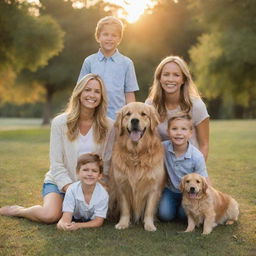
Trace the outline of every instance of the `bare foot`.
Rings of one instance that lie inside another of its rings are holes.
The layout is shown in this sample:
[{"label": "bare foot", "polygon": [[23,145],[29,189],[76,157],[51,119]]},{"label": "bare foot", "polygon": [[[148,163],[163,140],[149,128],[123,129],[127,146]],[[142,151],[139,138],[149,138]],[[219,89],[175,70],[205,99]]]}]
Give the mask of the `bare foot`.
[{"label": "bare foot", "polygon": [[23,209],[24,209],[24,207],[16,205],[12,205],[14,206],[5,206],[0,208],[0,215],[7,216],[19,216],[20,210]]}]

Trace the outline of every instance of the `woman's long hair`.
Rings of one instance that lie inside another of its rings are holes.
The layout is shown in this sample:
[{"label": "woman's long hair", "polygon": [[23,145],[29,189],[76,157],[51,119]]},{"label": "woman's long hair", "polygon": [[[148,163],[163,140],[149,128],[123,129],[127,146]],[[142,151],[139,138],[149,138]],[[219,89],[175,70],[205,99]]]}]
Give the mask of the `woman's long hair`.
[{"label": "woman's long hair", "polygon": [[73,141],[77,137],[79,133],[79,129],[78,125],[79,121],[81,108],[80,97],[83,90],[90,80],[96,80],[99,82],[101,89],[101,100],[99,104],[95,109],[93,127],[93,136],[96,143],[102,143],[107,135],[108,128],[106,115],[107,109],[107,99],[106,92],[104,84],[102,80],[98,75],[92,74],[87,74],[77,83],[75,87],[69,100],[69,102],[65,111],[68,114],[67,119],[67,126],[68,128],[67,135],[70,141]]},{"label": "woman's long hair", "polygon": [[181,87],[180,100],[180,106],[181,110],[188,113],[191,109],[192,105],[191,98],[194,97],[200,97],[198,90],[193,81],[187,65],[185,61],[181,58],[177,56],[168,56],[160,62],[155,71],[153,84],[150,89],[149,97],[152,101],[153,105],[155,106],[160,116],[162,122],[167,116],[167,109],[165,103],[165,96],[164,91],[161,85],[160,80],[163,68],[167,63],[173,62],[177,64],[181,70],[183,75],[184,83]]}]

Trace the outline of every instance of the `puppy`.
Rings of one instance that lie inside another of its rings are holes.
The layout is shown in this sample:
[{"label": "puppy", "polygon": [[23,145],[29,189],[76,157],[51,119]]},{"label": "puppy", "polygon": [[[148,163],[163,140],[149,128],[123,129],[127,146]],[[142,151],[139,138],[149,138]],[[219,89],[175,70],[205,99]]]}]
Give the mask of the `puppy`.
[{"label": "puppy", "polygon": [[116,130],[115,141],[113,150],[111,168],[109,176],[110,180],[110,212],[114,210],[112,205],[116,206],[113,202],[117,203],[117,207],[120,211],[120,219],[115,229],[124,229],[128,227],[132,218],[136,222],[142,218],[144,222],[144,228],[148,231],[155,231],[154,216],[165,182],[165,173],[163,160],[164,154],[163,147],[159,138],[155,131],[158,124],[158,117],[154,108],[143,103],[135,102],[137,103],[131,103],[125,106],[119,111],[115,124]]},{"label": "puppy", "polygon": [[203,224],[203,234],[205,235],[211,233],[212,229],[219,224],[232,224],[238,220],[239,211],[239,207],[237,202],[230,196],[214,189],[212,186],[208,185],[205,178],[196,173],[192,173],[183,177],[180,184],[180,189],[183,194],[182,205],[187,215],[188,219],[188,224],[187,228],[184,232],[189,232],[193,231],[196,225]]}]

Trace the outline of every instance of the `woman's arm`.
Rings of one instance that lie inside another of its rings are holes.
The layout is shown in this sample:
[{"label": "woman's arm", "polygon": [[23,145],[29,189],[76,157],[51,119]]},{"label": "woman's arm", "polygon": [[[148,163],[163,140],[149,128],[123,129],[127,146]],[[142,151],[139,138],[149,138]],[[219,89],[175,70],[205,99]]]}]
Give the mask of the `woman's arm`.
[{"label": "woman's arm", "polygon": [[202,153],[204,155],[205,161],[207,160],[209,148],[209,118],[206,118],[196,126],[196,134],[198,141],[199,145],[199,149]]},{"label": "woman's arm", "polygon": [[96,218],[87,222],[78,223],[74,222],[73,222],[69,225],[68,226],[66,230],[74,231],[79,229],[82,228],[93,228],[102,226],[104,222],[104,218],[98,217],[96,217]]},{"label": "woman's arm", "polygon": [[[50,147],[50,167],[51,175],[53,176],[56,183],[60,191],[66,192],[63,189],[64,186],[73,182],[69,175],[68,171],[64,163],[63,157],[64,153],[64,141],[62,141],[66,138],[67,134],[63,134],[62,127],[64,121],[63,120],[61,116],[58,116],[58,117],[54,119],[51,126]],[[72,153],[71,151],[70,154]]]}]

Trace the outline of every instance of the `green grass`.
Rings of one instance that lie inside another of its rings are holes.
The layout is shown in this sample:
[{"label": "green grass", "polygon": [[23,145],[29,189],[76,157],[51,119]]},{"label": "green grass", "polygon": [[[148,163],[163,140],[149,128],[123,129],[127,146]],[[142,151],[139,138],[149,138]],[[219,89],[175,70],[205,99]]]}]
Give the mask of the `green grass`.
[{"label": "green grass", "polygon": [[[250,121],[211,121],[210,151],[208,163],[208,169],[213,185],[218,189],[234,196],[239,201],[241,214],[238,223],[231,226],[217,226],[209,236],[201,236],[201,227],[192,233],[178,233],[186,228],[186,224],[178,222],[166,223],[157,222],[157,231],[153,233],[144,231],[142,225],[133,225],[129,229],[120,231],[114,229],[114,223],[106,222],[102,228],[86,230],[86,229],[68,233],[57,231],[55,225],[47,225],[35,223],[21,218],[0,217],[0,255],[116,255],[120,256],[131,255],[203,256],[207,255],[220,256],[251,256],[256,255],[256,233],[256,201],[255,197],[256,191],[256,163],[255,159],[256,147],[256,120]],[[49,165],[48,155],[49,135],[49,128],[37,128],[10,130],[7,124],[5,129],[1,128],[0,135],[0,205],[17,204],[28,206],[41,203],[41,197],[40,192],[43,179]]]},{"label": "green grass", "polygon": [[0,118],[0,130],[4,130],[8,129],[9,130],[14,129],[16,130],[17,128],[22,129],[26,129],[40,126],[42,122],[42,119],[38,118],[4,118]]}]

